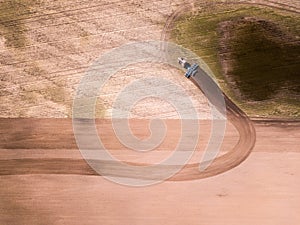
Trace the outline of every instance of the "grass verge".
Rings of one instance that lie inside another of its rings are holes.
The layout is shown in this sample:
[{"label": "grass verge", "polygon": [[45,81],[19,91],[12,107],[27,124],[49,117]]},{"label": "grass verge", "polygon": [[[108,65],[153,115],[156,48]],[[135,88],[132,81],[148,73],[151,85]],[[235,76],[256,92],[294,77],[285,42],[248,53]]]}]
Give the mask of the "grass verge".
[{"label": "grass verge", "polygon": [[171,32],[171,39],[177,43],[193,51],[203,58],[213,71],[224,91],[244,110],[251,116],[300,118],[300,106],[299,102],[300,92],[300,19],[299,15],[265,7],[239,6],[227,6],[217,7],[203,8],[195,14],[188,14],[181,17],[175,22],[174,27]]}]

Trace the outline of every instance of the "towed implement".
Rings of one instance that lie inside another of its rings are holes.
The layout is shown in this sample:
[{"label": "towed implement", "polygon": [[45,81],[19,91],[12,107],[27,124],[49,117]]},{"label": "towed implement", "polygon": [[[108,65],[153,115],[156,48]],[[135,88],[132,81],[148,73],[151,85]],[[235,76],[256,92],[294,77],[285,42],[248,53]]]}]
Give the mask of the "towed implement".
[{"label": "towed implement", "polygon": [[192,65],[189,63],[183,58],[178,58],[178,61],[181,66],[188,71],[185,73],[185,77],[190,78],[191,76],[195,76],[198,71],[199,66],[198,64],[194,64]]}]

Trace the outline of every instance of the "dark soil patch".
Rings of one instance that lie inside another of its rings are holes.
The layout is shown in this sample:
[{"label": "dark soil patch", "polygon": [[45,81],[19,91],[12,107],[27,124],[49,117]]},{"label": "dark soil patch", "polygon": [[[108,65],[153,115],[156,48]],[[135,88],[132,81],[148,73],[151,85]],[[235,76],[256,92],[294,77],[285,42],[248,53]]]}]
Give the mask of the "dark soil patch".
[{"label": "dark soil patch", "polygon": [[[221,39],[224,39],[224,48],[220,50],[230,53],[226,56],[231,59],[232,65],[226,75],[232,75],[243,96],[247,99],[259,101],[275,98],[280,91],[284,90],[286,94],[293,95],[300,94],[300,42],[293,37],[285,33],[277,26],[273,23],[268,21],[251,18],[244,17],[232,20],[225,25],[227,26],[222,26]],[[225,38],[223,35],[227,33]]]}]

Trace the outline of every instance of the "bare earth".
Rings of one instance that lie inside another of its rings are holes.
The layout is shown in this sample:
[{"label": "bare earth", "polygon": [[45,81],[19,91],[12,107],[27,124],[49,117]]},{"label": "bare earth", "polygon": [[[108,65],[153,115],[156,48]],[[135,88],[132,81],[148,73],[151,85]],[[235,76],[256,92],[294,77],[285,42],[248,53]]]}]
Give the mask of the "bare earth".
[{"label": "bare earth", "polygon": [[[104,100],[98,104],[99,132],[106,128],[101,137],[113,156],[123,161],[139,164],[159,162],[171,153],[180,134],[177,116],[169,105],[149,99],[136,106],[134,115],[130,121],[134,134],[141,139],[149,136],[148,119],[160,115],[169,127],[165,141],[153,151],[146,154],[133,152],[121,145],[116,139],[108,122],[113,101],[118,90],[125,84],[140,77],[165,75],[170,80],[186,89],[194,104],[201,118],[200,127],[201,132],[195,154],[186,167],[171,180],[155,185],[142,188],[135,188],[118,185],[108,181],[93,171],[83,159],[76,145],[70,119],[61,119],[70,116],[73,94],[77,84],[87,67],[101,54],[129,41],[154,39],[158,40],[164,37],[163,28],[166,22],[176,10],[186,4],[182,1],[94,1],[42,1],[33,14],[23,20],[28,29],[27,45],[21,50],[7,49],[4,44],[5,40],[0,39],[1,92],[0,99],[0,190],[0,224],[7,225],[32,224],[42,225],[51,224],[87,224],[181,224],[225,224],[232,225],[249,224],[279,225],[300,223],[300,150],[299,146],[300,132],[300,121],[253,121],[256,134],[256,140],[247,139],[247,125],[252,126],[241,114],[235,114],[234,107],[229,107],[229,123],[226,129],[225,138],[219,154],[221,160],[214,164],[207,174],[194,173],[196,164],[200,161],[208,141],[211,128],[207,100],[194,85],[182,76],[181,72],[160,66],[136,65],[115,75],[102,94]],[[280,0],[266,1],[249,1],[247,2],[271,5],[299,12],[299,2],[295,0],[284,1]],[[255,145],[254,149],[240,148],[240,144],[246,146],[252,143],[242,142],[252,140]]]},{"label": "bare earth", "polygon": [[[290,122],[254,122],[257,133],[257,140],[255,148],[247,160],[238,167],[220,175],[200,180],[175,182],[169,181],[152,186],[141,188],[135,188],[118,185],[106,180],[92,171],[82,158],[72,136],[70,122],[57,121],[56,123],[48,123],[44,120],[35,121],[31,119],[31,124],[22,122],[9,132],[4,128],[2,119],[1,139],[1,163],[0,190],[1,196],[0,209],[0,224],[138,224],[253,224],[298,224],[300,220],[299,207],[300,197],[299,193],[300,183],[298,178],[300,174],[298,141],[300,137],[300,123]],[[110,144],[109,149],[113,155],[123,161],[155,163],[160,161],[170,153],[177,132],[171,129],[171,138],[167,138],[160,148],[146,155],[129,151],[115,143],[113,135],[102,136],[105,143]],[[229,125],[227,129],[222,149],[223,154],[238,142],[238,134],[233,126]],[[206,143],[209,126],[207,122],[202,121],[202,130],[197,151],[191,162],[199,161]],[[133,129],[137,135],[146,135],[146,122],[132,121],[132,126],[140,129]],[[174,129],[177,120],[165,122]],[[48,132],[55,129],[55,132]]]}]

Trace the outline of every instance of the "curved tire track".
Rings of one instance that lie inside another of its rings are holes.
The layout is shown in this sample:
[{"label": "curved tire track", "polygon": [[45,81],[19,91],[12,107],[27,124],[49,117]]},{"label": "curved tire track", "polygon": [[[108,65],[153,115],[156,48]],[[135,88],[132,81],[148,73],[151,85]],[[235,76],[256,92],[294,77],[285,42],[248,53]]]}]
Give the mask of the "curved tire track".
[{"label": "curved tire track", "polygon": [[[186,166],[182,171],[170,179],[178,181],[181,180],[186,180],[199,179],[214,176],[225,172],[241,164],[248,157],[252,150],[255,145],[256,139],[256,132],[252,122],[248,117],[234,102],[229,99],[227,95],[223,91],[223,95],[225,100],[227,113],[227,117],[229,120],[235,127],[239,133],[239,141],[229,152],[222,156],[215,159],[205,171],[199,173],[199,164],[190,164]],[[165,25],[161,36],[161,40],[165,40],[168,39],[167,35],[172,27],[174,21],[179,17],[186,11],[188,11],[192,8],[188,4],[183,6],[176,10],[173,14],[169,16],[167,21]],[[291,9],[289,5],[268,1],[265,3],[256,3],[244,1],[245,2],[236,2],[210,3],[213,4],[221,4],[234,5],[244,4],[266,6],[285,10],[291,12],[299,12],[298,8]],[[195,84],[201,90],[197,82],[193,81]]]}]

